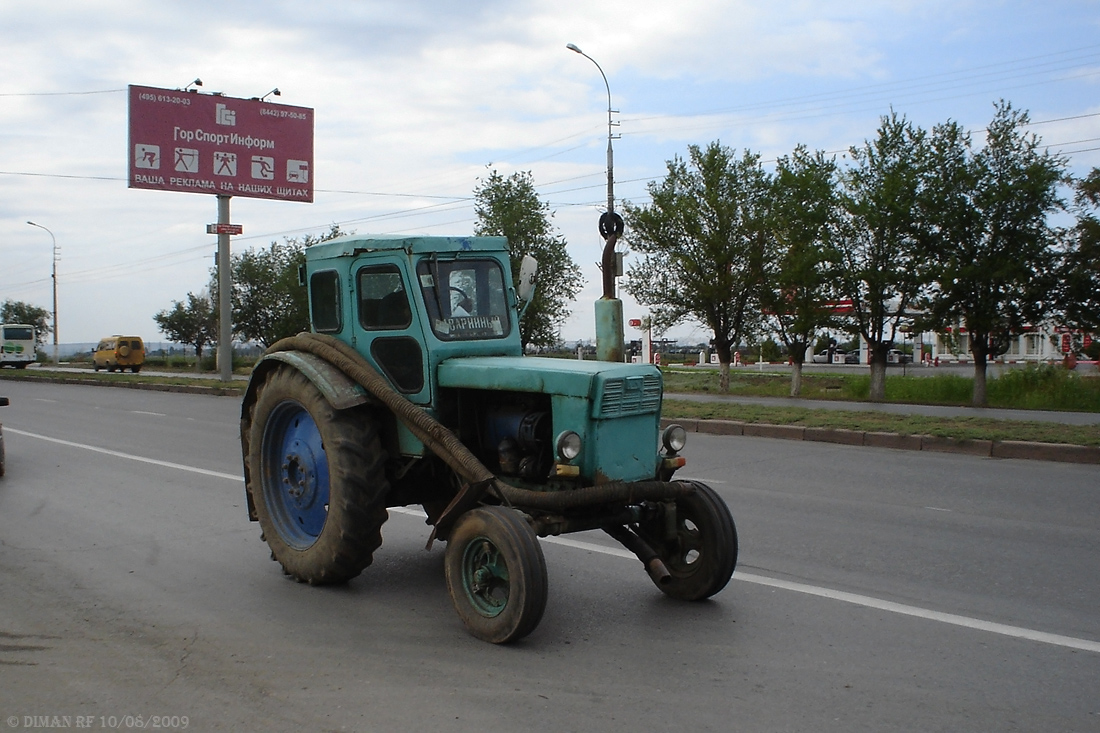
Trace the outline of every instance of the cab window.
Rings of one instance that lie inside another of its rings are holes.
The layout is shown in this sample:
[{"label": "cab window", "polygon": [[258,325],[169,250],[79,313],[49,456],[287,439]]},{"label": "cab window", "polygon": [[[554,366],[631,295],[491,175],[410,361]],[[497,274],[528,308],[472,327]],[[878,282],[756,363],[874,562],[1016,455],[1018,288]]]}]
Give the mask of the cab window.
[{"label": "cab window", "polygon": [[340,331],[342,327],[339,286],[339,277],[337,272],[329,270],[314,273],[310,279],[310,292],[312,319],[315,330],[321,333],[335,333]]},{"label": "cab window", "polygon": [[412,315],[407,293],[399,270],[396,265],[379,265],[361,268],[357,275],[358,284],[359,318],[361,326],[368,330],[405,330],[411,325]]},{"label": "cab window", "polygon": [[439,339],[448,341],[504,338],[510,333],[510,325],[504,275],[500,264],[494,259],[466,259],[446,262],[429,258],[418,262],[417,273],[422,295],[429,314],[432,330]]}]

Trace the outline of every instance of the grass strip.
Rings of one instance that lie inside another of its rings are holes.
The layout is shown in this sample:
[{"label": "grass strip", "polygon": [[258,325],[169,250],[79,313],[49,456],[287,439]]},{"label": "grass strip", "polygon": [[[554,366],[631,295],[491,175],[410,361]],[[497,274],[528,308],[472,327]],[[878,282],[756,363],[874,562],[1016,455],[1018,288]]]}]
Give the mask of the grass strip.
[{"label": "grass strip", "polygon": [[90,371],[86,374],[71,372],[52,372],[33,370],[3,370],[0,374],[0,379],[14,381],[29,381],[52,382],[75,384],[98,384],[110,386],[128,387],[136,384],[153,386],[160,385],[178,387],[203,387],[239,390],[243,394],[247,383],[237,380],[227,384],[218,378],[196,378],[181,376],[148,375],[127,373],[98,373]]}]

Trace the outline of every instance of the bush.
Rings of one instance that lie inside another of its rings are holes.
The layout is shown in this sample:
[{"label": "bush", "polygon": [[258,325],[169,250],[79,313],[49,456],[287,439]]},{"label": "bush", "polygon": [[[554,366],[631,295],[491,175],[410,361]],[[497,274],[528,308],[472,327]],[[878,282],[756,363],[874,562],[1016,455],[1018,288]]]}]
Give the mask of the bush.
[{"label": "bush", "polygon": [[1085,378],[1060,366],[1049,364],[1041,364],[1007,371],[997,378],[989,382],[987,389],[989,405],[1008,406],[1029,409],[1078,410],[1100,411],[1100,380],[1094,377]]}]

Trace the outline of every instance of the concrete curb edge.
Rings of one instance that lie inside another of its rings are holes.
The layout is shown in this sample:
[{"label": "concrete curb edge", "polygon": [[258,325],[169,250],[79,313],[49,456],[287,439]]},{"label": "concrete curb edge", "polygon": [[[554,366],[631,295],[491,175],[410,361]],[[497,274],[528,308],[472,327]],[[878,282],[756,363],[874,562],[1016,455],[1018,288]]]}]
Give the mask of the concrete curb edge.
[{"label": "concrete curb edge", "polygon": [[1100,447],[1018,441],[970,440],[924,435],[909,435],[841,429],[807,427],[794,425],[775,425],[725,420],[660,418],[662,428],[675,422],[690,432],[728,436],[766,437],[832,443],[852,446],[888,448],[962,454],[982,457],[1039,460],[1086,464],[1100,464]]}]

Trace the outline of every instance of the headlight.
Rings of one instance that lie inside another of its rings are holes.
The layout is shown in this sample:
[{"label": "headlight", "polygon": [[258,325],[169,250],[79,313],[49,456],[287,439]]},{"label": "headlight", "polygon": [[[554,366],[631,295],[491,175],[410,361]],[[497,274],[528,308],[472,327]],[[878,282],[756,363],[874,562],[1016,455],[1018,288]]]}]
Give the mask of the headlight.
[{"label": "headlight", "polygon": [[562,460],[569,461],[574,459],[580,454],[582,446],[582,441],[580,436],[574,431],[564,431],[558,437],[556,443],[556,448],[557,454]]},{"label": "headlight", "polygon": [[685,429],[678,424],[672,424],[665,429],[662,436],[662,442],[666,451],[671,454],[678,454],[686,445],[687,434]]}]

